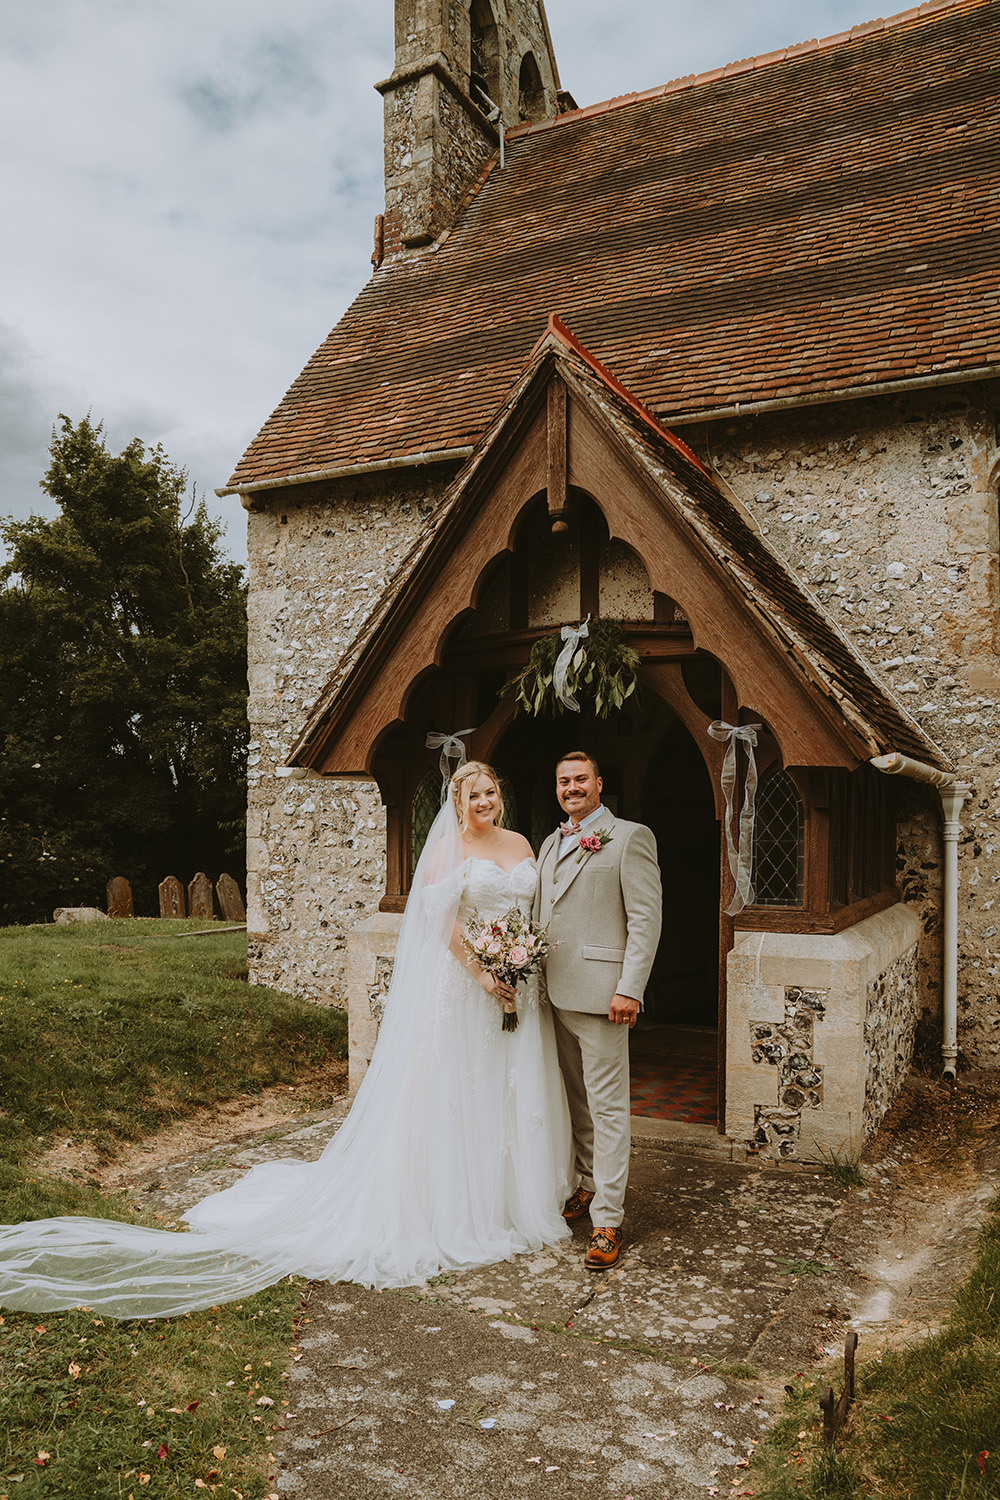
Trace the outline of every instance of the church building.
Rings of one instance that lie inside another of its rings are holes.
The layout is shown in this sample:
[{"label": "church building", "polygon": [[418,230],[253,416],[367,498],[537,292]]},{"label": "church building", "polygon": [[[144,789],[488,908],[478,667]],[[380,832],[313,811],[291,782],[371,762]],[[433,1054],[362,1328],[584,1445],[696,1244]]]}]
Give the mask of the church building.
[{"label": "church building", "polygon": [[[998,616],[1000,433],[1000,2],[929,0],[898,15],[580,109],[562,86],[542,0],[395,0],[395,69],[385,81],[385,210],[377,217],[372,276],[253,441],[223,492],[240,494],[249,523],[251,724],[248,903],[251,979],[349,1010],[352,1084],[370,1059],[412,871],[441,796],[442,735],[498,768],[511,821],[537,848],[558,819],[553,766],[561,750],[583,746],[598,758],[610,809],[653,828],[663,877],[664,933],[633,1047],[635,1129],[668,1134],[672,1118],[718,1134],[732,1152],[774,1159],[856,1155],[891,1103],[915,1057],[952,1076],[961,1066],[1000,1067],[1000,622]],[[587,619],[636,687],[601,707],[584,691],[578,713],[533,713],[510,687]]]}]

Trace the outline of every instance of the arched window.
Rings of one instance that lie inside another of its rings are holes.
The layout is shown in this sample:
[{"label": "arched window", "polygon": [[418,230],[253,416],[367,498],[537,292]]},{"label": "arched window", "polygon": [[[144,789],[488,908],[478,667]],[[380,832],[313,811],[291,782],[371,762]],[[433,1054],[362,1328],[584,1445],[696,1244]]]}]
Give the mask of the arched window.
[{"label": "arched window", "polygon": [[519,77],[519,117],[521,121],[536,121],[544,118],[546,114],[546,104],[544,90],[536,61],[532,53],[528,52],[522,60]]},{"label": "arched window", "polygon": [[790,774],[778,764],[774,764],[762,775],[757,789],[753,857],[753,880],[756,906],[800,906],[803,902],[804,840],[804,813],[802,800]]},{"label": "arched window", "polygon": [[[415,868],[435,818],[441,807],[441,774],[438,768],[426,773],[419,783],[414,794],[411,807],[410,836],[411,873]],[[504,808],[497,825],[506,829],[517,828],[517,811],[513,787],[506,776],[499,774],[500,789]]]},{"label": "arched window", "polygon": [[494,16],[489,0],[470,0],[471,59],[470,80],[477,103],[483,103],[476,96],[474,91],[477,87],[485,92],[496,104],[500,104],[499,51],[498,34]]}]

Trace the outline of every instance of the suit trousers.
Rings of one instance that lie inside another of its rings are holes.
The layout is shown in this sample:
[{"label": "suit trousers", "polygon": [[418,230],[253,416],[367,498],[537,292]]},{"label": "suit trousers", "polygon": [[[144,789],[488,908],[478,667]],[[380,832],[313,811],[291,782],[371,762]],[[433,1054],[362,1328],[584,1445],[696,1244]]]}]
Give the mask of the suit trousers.
[{"label": "suit trousers", "polygon": [[580,1186],[596,1193],[589,1209],[594,1227],[619,1227],[623,1220],[631,1141],[630,1111],[629,1026],[615,1024],[605,1015],[566,1010],[552,1006],[560,1065],[566,1088],[572,1123],[576,1171]]}]

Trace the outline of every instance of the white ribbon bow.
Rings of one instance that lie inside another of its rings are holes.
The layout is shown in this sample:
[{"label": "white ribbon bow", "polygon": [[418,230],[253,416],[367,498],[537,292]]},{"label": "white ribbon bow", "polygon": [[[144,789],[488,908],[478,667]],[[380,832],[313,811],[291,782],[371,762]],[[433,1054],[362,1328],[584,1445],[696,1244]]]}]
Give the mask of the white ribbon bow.
[{"label": "white ribbon bow", "polygon": [[585,620],[577,627],[563,626],[561,630],[561,639],[565,643],[556,660],[553,670],[553,686],[557,699],[567,708],[575,712],[580,712],[580,706],[574,695],[566,691],[566,679],[570,665],[582,638],[589,636],[588,623],[591,617],[589,613]]},{"label": "white ribbon bow", "polygon": [[[735,882],[735,893],[725,912],[733,917],[756,900],[752,879],[753,840],[755,816],[755,797],[758,779],[754,751],[762,723],[737,726],[715,720],[708,728],[708,733],[714,740],[728,742],[721,777],[721,785],[725,798],[725,828],[729,866]],[[733,794],[736,784],[736,741],[744,743],[748,758],[744,801],[739,820],[738,849],[732,834]]]},{"label": "white ribbon bow", "polygon": [[463,737],[475,733],[475,727],[450,734],[430,732],[426,735],[425,743],[428,748],[441,748],[439,764],[442,776],[441,805],[445,804],[449,784],[452,774],[449,760],[454,757],[457,761],[455,769],[456,773],[467,760],[466,748],[463,742]]}]

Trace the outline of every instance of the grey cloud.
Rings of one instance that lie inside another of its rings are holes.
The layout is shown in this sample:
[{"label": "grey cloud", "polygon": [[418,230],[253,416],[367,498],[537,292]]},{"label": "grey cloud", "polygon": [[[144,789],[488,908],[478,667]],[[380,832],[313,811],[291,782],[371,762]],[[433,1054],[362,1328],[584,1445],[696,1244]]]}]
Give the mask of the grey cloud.
[{"label": "grey cloud", "polygon": [[293,35],[261,37],[252,47],[240,49],[213,73],[206,73],[179,88],[180,97],[199,122],[211,130],[225,132],[237,129],[262,115],[292,108],[314,114],[322,105],[325,92],[323,82],[307,56],[304,38]]}]

